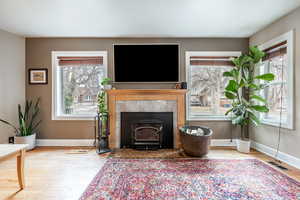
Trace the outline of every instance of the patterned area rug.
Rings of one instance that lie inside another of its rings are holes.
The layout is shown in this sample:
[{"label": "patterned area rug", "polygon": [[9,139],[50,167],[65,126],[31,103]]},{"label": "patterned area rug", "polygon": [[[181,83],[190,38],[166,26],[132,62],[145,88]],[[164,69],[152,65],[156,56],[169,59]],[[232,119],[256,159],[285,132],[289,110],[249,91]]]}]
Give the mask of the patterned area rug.
[{"label": "patterned area rug", "polygon": [[250,200],[254,199],[265,200],[296,200],[300,199],[300,183],[261,161],[254,159],[108,159],[104,166],[100,171],[86,190],[80,199],[85,200],[125,199],[168,200],[178,199],[183,200],[203,199],[210,200]]}]

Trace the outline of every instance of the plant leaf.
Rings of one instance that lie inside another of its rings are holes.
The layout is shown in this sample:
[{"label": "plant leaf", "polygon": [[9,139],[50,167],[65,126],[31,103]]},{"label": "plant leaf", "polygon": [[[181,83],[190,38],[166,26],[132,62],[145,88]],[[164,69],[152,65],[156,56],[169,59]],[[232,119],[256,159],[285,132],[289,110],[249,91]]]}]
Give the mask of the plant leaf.
[{"label": "plant leaf", "polygon": [[256,95],[252,95],[251,94],[250,99],[254,99],[264,103],[266,103],[266,100],[260,96]]},{"label": "plant leaf", "polygon": [[224,72],[223,75],[225,77],[237,77],[238,75],[238,71],[236,69],[232,69],[231,71]]},{"label": "plant leaf", "polygon": [[235,58],[231,61],[233,62],[235,66],[240,67],[241,66],[240,57],[242,56]]},{"label": "plant leaf", "polygon": [[225,96],[229,99],[233,99],[237,98],[237,96],[231,92],[227,91],[225,91]]},{"label": "plant leaf", "polygon": [[37,107],[33,109],[32,114],[30,121],[28,121],[29,125],[29,127],[33,129],[32,126],[33,128],[33,122],[34,124],[35,120],[39,113],[39,108]]},{"label": "plant leaf", "polygon": [[232,119],[232,123],[236,125],[243,125],[245,121],[245,118],[241,115],[242,116],[238,116]]},{"label": "plant leaf", "polygon": [[248,85],[249,88],[254,89],[258,89],[260,87],[256,85],[257,84],[251,83]]},{"label": "plant leaf", "polygon": [[250,105],[250,102],[243,97],[241,97],[241,102],[246,106]]},{"label": "plant leaf", "polygon": [[23,130],[22,121],[24,118],[23,119],[23,114],[21,109],[21,105],[19,103],[18,106],[18,114],[19,124],[20,134],[22,135]]},{"label": "plant leaf", "polygon": [[225,77],[233,77],[233,74],[231,72],[227,71],[228,72],[224,72],[223,75]]},{"label": "plant leaf", "polygon": [[104,85],[108,85],[110,83],[112,79],[108,77],[104,78],[101,82],[102,87]]},{"label": "plant leaf", "polygon": [[2,122],[12,127],[12,129],[13,127],[15,131],[18,132],[19,132],[17,128],[13,125],[7,121],[2,119],[0,119],[0,122]]},{"label": "plant leaf", "polygon": [[254,114],[250,112],[248,113],[249,115],[250,120],[256,125],[254,126],[256,126],[260,124],[260,121],[258,117]]},{"label": "plant leaf", "polygon": [[238,105],[233,108],[233,112],[236,116],[240,116],[245,114],[244,113],[246,112],[246,106],[245,106],[242,104]]},{"label": "plant leaf", "polygon": [[271,73],[267,73],[262,75],[260,75],[253,78],[267,81],[273,81],[275,77],[275,75]]},{"label": "plant leaf", "polygon": [[36,102],[34,107],[37,108],[39,107],[39,105],[41,98],[39,97]]},{"label": "plant leaf", "polygon": [[227,116],[229,113],[233,111],[233,108],[229,109],[228,111],[226,111],[225,115]]},{"label": "plant leaf", "polygon": [[260,105],[255,105],[251,106],[251,108],[259,112],[264,112],[265,113],[269,112],[269,110],[267,106],[263,105],[264,106]]},{"label": "plant leaf", "polygon": [[253,84],[252,86],[256,87],[255,88],[251,88],[254,89],[254,91],[256,91],[264,89],[270,86],[270,84],[262,83],[264,84],[259,84],[257,85]]},{"label": "plant leaf", "polygon": [[225,89],[225,90],[236,93],[238,89],[238,85],[236,81],[234,80],[230,80],[228,83],[228,84]]},{"label": "plant leaf", "polygon": [[256,65],[256,63],[260,62],[260,61],[265,55],[266,54],[262,51],[256,46],[253,46],[249,47],[249,53],[252,58],[253,58],[253,61]]},{"label": "plant leaf", "polygon": [[240,83],[239,84],[239,88],[241,88],[245,86],[246,85],[244,79],[241,79]]},{"label": "plant leaf", "polygon": [[23,136],[27,136],[28,132],[27,134],[27,129],[26,124],[24,119],[22,117],[21,122],[21,124],[22,130],[20,134]]},{"label": "plant leaf", "polygon": [[241,66],[247,65],[248,64],[252,62],[253,62],[253,61],[252,57],[251,57],[247,55],[243,54],[241,57],[240,63],[241,61]]},{"label": "plant leaf", "polygon": [[41,124],[42,120],[41,120],[37,122],[38,123],[34,125],[32,129],[32,133],[33,132],[37,129],[40,124]]}]

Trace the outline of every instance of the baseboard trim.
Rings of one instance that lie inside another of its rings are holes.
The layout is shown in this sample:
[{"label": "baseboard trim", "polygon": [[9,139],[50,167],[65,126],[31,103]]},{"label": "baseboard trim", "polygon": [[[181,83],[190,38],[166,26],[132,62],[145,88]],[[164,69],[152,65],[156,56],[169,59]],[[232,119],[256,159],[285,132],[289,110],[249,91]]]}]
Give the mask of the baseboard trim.
[{"label": "baseboard trim", "polygon": [[[37,139],[37,146],[93,146],[94,144],[94,140],[92,139]],[[212,139],[211,142],[211,146],[236,146],[236,140],[224,139]]]},{"label": "baseboard trim", "polygon": [[236,139],[231,139],[233,140],[227,139],[212,139],[211,142],[211,146],[215,146],[226,147],[235,147],[236,145]]},{"label": "baseboard trim", "polygon": [[[277,159],[290,165],[296,168],[300,169],[300,159],[296,157],[290,155],[280,151],[278,153]],[[251,147],[256,150],[269,156],[273,158],[275,158],[276,153],[276,149],[270,147],[263,144],[258,143],[254,141],[251,141]]]},{"label": "baseboard trim", "polygon": [[94,140],[92,139],[37,139],[37,146],[93,146],[94,144]]}]

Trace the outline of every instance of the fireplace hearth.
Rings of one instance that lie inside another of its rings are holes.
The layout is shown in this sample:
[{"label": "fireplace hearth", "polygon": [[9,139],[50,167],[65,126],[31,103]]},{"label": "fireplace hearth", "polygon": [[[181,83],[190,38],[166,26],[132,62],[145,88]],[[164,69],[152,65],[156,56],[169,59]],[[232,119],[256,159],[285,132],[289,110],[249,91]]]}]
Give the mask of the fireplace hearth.
[{"label": "fireplace hearth", "polygon": [[173,112],[121,112],[121,148],[147,149],[173,148]]}]

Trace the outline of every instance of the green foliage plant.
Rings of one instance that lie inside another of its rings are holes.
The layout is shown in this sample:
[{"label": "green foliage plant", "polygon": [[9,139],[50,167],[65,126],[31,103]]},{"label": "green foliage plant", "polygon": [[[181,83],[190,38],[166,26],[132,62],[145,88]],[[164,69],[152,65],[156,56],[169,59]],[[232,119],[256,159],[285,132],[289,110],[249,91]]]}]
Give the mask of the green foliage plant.
[{"label": "green foliage plant", "polygon": [[0,119],[0,123],[1,122],[12,127],[15,131],[17,136],[28,136],[33,134],[36,133],[37,129],[42,121],[38,119],[40,110],[39,105],[40,101],[40,97],[35,102],[31,100],[26,100],[24,111],[23,112],[22,108],[20,104],[18,104],[18,127],[7,121],[6,120]]},{"label": "green foliage plant", "polygon": [[227,111],[225,115],[231,114],[232,120],[232,124],[241,126],[241,139],[246,140],[245,127],[252,123],[256,126],[261,123],[259,116],[260,113],[265,113],[269,112],[269,110],[266,99],[259,95],[259,92],[269,86],[270,82],[274,80],[275,75],[271,73],[268,73],[260,75],[256,75],[255,71],[257,70],[256,68],[260,66],[259,64],[265,55],[265,53],[255,46],[249,48],[249,52],[238,57],[233,59],[232,61],[235,65],[232,70],[223,73],[223,76],[229,78],[229,82],[225,88],[225,96],[231,100],[231,108]]},{"label": "green foliage plant", "polygon": [[108,77],[106,78],[105,78],[101,81],[101,85],[104,86],[105,85],[109,85],[111,83],[112,79]]},{"label": "green foliage plant", "polygon": [[[106,136],[107,126],[108,115],[107,100],[107,94],[105,90],[104,89],[101,89],[98,93],[97,97],[98,109],[98,114],[101,119],[102,127],[102,132],[101,130],[102,136]],[[109,78],[104,78],[101,83],[102,88],[103,88],[104,85],[108,85],[111,81],[111,79]]]}]

